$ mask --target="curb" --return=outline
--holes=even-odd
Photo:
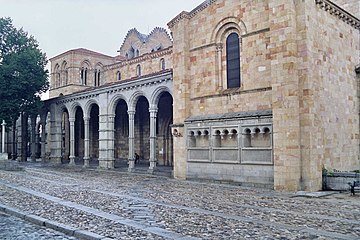
[[[83,230],[78,229],[67,225],[52,221],[33,214],[28,214],[17,209],[3,204],[0,204],[0,211],[2,211],[10,215],[21,219],[36,225],[41,226],[52,229],[61,233],[81,239],[88,240],[109,240],[112,239],[89,231]]]

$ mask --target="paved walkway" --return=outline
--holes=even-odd
[[[228,185],[174,180],[166,177],[113,171],[104,171],[77,167],[71,168],[64,165],[60,167],[43,166],[39,164],[24,164],[24,171],[0,171],[0,207],[15,210],[34,218],[43,225],[59,225],[63,231],[71,227],[73,236],[80,236],[90,239],[157,239],[360,239],[360,195],[352,196],[348,193],[337,194],[321,198],[294,197],[294,193],[280,193],[269,190],[250,188]]]
[[[0,239],[5,240],[50,240],[48,239],[57,240],[66,240],[77,239],[74,237],[70,237],[64,234],[54,230],[36,225],[35,224],[31,224],[25,221],[9,215],[2,212],[0,212]]]

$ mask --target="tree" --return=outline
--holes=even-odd
[[[0,120],[4,119],[5,121],[13,123],[18,118],[19,113],[26,112],[30,114],[35,114],[41,105],[40,94],[46,92],[49,86],[48,81],[48,72],[45,67],[47,63],[46,55],[42,53],[36,40],[22,29],[15,29],[10,18],[0,18],[0,106]]]

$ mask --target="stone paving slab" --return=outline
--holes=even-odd
[[[10,215],[0,211],[0,239],[5,240],[50,240],[48,239],[57,240],[74,240],[78,238],[68,236],[64,234],[57,231],[29,223],[23,220]]]
[[[174,180],[169,178],[121,173],[114,171],[102,171],[78,169],[27,166],[24,172],[10,172],[0,171],[0,202],[25,211],[32,214],[61,223],[66,223],[79,230],[90,230],[95,234],[115,239],[306,239],[360,239],[360,198],[356,196],[352,197],[347,193],[324,196],[320,198],[294,197],[294,193],[280,193],[265,189],[247,188],[222,184],[204,183]]]

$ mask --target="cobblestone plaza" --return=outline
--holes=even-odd
[[[24,171],[0,171],[0,207],[22,213],[28,219],[37,217],[43,221],[39,224],[47,225],[46,221],[51,221],[53,226],[62,226],[61,231],[71,234],[85,232],[82,236],[88,239],[247,239],[360,239],[360,203],[359,195],[352,196],[348,193],[340,193],[320,198],[295,197],[293,193],[284,192],[282,193],[271,190],[250,188],[224,184],[175,180],[167,177],[123,172],[112,170],[85,169],[81,167],[66,168],[53,167],[38,163],[25,164]],[[15,234],[8,230],[8,234]],[[12,226],[6,225],[5,229]]]

